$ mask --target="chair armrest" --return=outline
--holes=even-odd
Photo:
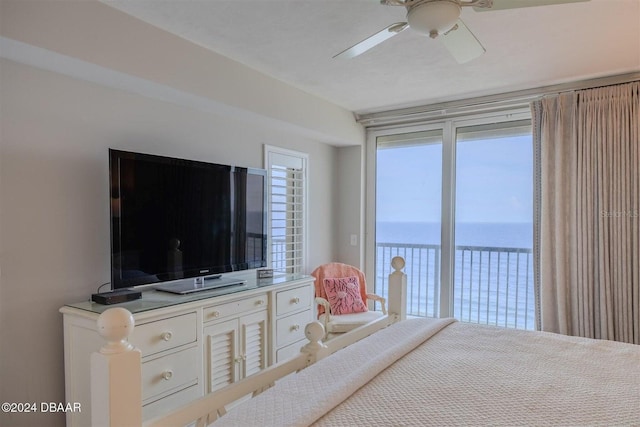
[[[375,294],[366,294],[367,299],[369,299],[380,302],[381,304],[383,316],[387,314],[386,303],[386,299]]]
[[[316,297],[315,299],[315,303],[324,307],[325,312],[324,320],[325,338],[328,331],[328,324],[330,320],[330,303],[325,299],[320,297]]]
[[[325,298],[319,297],[315,297],[315,303],[324,307],[325,311],[325,312],[330,313],[330,303]]]

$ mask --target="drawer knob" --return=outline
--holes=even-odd
[[[254,303],[259,306],[264,304],[264,300],[260,300],[262,299],[258,300]]]
[[[298,304],[300,301],[301,300],[297,297],[296,297],[292,299],[291,302],[293,304]]]
[[[211,313],[211,317],[212,317],[216,318],[220,316],[220,313],[218,311],[214,311]]]
[[[297,324],[293,325],[292,325],[290,329],[292,330],[290,331],[298,331],[300,328],[301,327]]]
[[[162,376],[163,379],[168,381],[169,380],[172,378],[173,374],[174,373],[170,370],[166,370],[168,371],[164,371],[161,376]]]
[[[170,341],[172,338],[172,332],[168,331],[164,332],[161,335],[162,340],[166,341]]]

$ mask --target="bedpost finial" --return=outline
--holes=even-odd
[[[405,266],[405,260],[400,256],[396,256],[392,258],[391,264],[393,268],[397,271],[398,271],[402,270]]]
[[[309,342],[302,347],[300,352],[308,354],[308,363],[313,363],[317,360],[321,359],[325,354],[326,347],[321,341],[324,337],[325,333],[323,325],[318,321],[314,321],[306,325],[305,330],[305,335],[309,341]]]
[[[305,330],[305,335],[309,341],[313,343],[321,341],[325,334],[324,328],[322,324],[318,321],[314,321],[306,325]]]
[[[127,340],[133,331],[135,323],[132,313],[125,309],[119,307],[105,310],[98,318],[97,322],[98,332],[108,343],[100,349],[100,353],[105,354],[111,354],[120,353],[132,350],[133,347]]]

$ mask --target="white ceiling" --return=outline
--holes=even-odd
[[[482,43],[488,52],[468,64],[457,64],[439,42],[419,35],[409,29],[360,56],[350,60],[331,59],[334,55],[394,22],[405,21],[405,8],[381,5],[375,0],[105,0],[108,4],[133,16],[357,113],[365,113],[455,100],[539,87],[603,76],[640,71],[640,0],[592,0],[588,2],[506,10],[480,13],[464,7],[461,18]]]

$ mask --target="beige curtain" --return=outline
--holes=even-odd
[[[536,226],[535,230],[536,284],[538,288],[538,311],[541,329],[565,334],[640,344],[640,81],[550,96],[532,103],[536,170]]]

